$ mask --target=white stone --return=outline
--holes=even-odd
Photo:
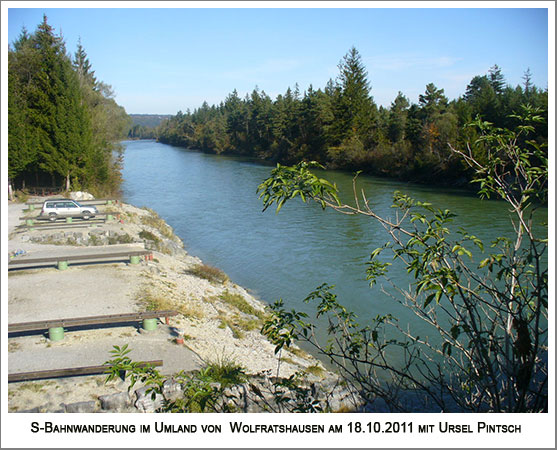
[[[71,192],[70,194],[70,198],[77,201],[86,200],[94,200],[94,196],[92,194],[85,192],[79,191],[75,191],[77,192]]]

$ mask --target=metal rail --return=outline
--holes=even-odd
[[[60,319],[18,323],[12,324],[8,324],[8,333],[13,333],[29,331],[43,330],[56,327],[71,327],[89,325],[94,325],[115,323],[136,322],[145,319],[151,319],[155,318],[176,316],[178,312],[174,310],[160,310],[158,311],[150,311],[134,313],[130,313],[107,315]]]
[[[25,372],[8,374],[8,382],[16,382],[36,380],[40,379],[57,378],[72,376],[76,376],[102,374],[107,373],[108,365],[97,365],[95,366],[89,366],[70,368],[47,370]],[[151,360],[139,363],[142,368],[148,365],[155,367],[159,367],[163,365],[163,360]]]

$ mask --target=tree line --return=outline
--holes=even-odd
[[[449,144],[459,148],[475,139],[475,129],[464,126],[478,116],[500,128],[512,126],[510,115],[516,112],[523,103],[547,110],[548,92],[533,85],[529,68],[523,75],[524,84],[512,87],[507,84],[500,68],[495,64],[487,74],[474,77],[460,98],[449,101],[442,90],[430,82],[415,105],[400,91],[388,108],[377,106],[372,97],[368,73],[357,50],[353,46],[338,64],[339,73],[335,81],[331,79],[323,89],[314,89],[311,85],[302,95],[297,84],[273,100],[265,92],[257,87],[242,99],[235,89],[221,104],[210,106],[205,101],[200,108],[184,113],[180,111],[158,127],[157,134],[160,142],[197,149],[218,154],[243,155],[285,164],[293,164],[303,160],[317,161],[329,168],[360,170],[374,174],[422,182],[465,182],[471,178],[471,171],[449,149]],[[540,143],[547,142],[547,125],[536,126],[533,138]]]
[[[172,117],[171,115],[151,114],[128,114],[132,120],[132,124],[128,132],[127,139],[156,139],[157,136],[156,129],[161,123],[165,119]]]
[[[29,186],[50,186],[76,190],[85,189],[98,195],[109,194],[117,191],[121,182],[120,167],[121,148],[118,141],[125,137],[131,123],[124,109],[115,102],[112,87],[97,79],[84,49],[80,41],[73,56],[68,53],[62,36],[56,35],[45,15],[33,34],[29,34],[24,27],[17,40],[10,45],[8,57],[8,173],[13,189],[24,189]]]

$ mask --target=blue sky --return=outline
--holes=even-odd
[[[544,89],[548,86],[548,2],[524,2],[521,8],[409,8],[339,7],[348,3],[334,3],[338,8],[324,8],[320,2],[305,3],[309,8],[240,8],[233,2],[226,8],[187,8],[185,3],[169,3],[174,8],[160,8],[158,3],[148,3],[152,8],[130,8],[137,3],[119,3],[123,8],[111,8],[112,2],[85,3],[89,8],[79,8],[79,3],[57,2],[56,6],[74,6],[50,9],[51,2],[2,2],[7,3],[8,19],[7,41],[11,43],[20,33],[23,25],[32,33],[46,13],[50,25],[63,35],[69,52],[74,53],[79,37],[98,78],[112,86],[116,94],[116,101],[130,113],[150,113],[171,114],[200,106],[205,99],[210,104],[220,103],[235,88],[242,97],[257,86],[273,98],[298,83],[302,92],[311,84],[316,88],[323,88],[329,79],[338,76],[338,63],[353,45],[357,48],[368,71],[373,97],[378,104],[389,106],[400,90],[414,103],[431,81],[451,99],[463,94],[467,85],[475,75],[484,75],[495,63],[501,68],[507,82],[513,86],[520,84],[525,70],[530,67],[535,85]],[[248,6],[266,6],[262,3],[246,2]],[[373,3],[356,2],[357,6],[373,6]],[[506,2],[493,2],[490,6],[505,6]],[[435,3],[429,5],[450,6],[451,3]],[[544,8],[525,8],[537,4]]]

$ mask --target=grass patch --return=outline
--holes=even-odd
[[[238,339],[242,339],[246,336],[245,335],[243,331],[237,324],[232,321],[228,317],[221,315],[219,315],[220,325],[219,323],[218,328],[223,329],[229,328],[231,331],[234,338]]]
[[[108,244],[111,245],[122,244],[126,244],[135,242],[135,240],[132,236],[127,233],[123,234],[120,234],[113,236],[108,237]],[[91,235],[91,237],[89,238],[91,238],[95,235]]]
[[[178,304],[171,300],[163,294],[154,293],[151,289],[147,288],[137,295],[137,303],[148,311],[165,310],[175,310],[186,317],[190,318],[201,319],[205,317],[204,312],[201,307],[197,307],[191,303],[187,304],[182,303]]]
[[[285,363],[290,364],[295,366],[297,365],[295,361],[292,359],[288,357],[281,357],[281,361]]]
[[[14,352],[20,349],[21,348],[21,344],[16,342],[9,342],[8,347],[8,352]]]
[[[230,328],[234,338],[241,339],[245,338],[245,333],[251,331],[261,328],[262,322],[259,318],[253,317],[249,318],[243,317],[238,314],[230,315],[225,314],[224,312],[220,312],[218,316],[220,323],[218,327],[222,329]]]
[[[240,327],[244,330],[248,331],[252,331],[261,328],[262,324],[262,321],[258,318],[238,318],[237,324]]]
[[[147,310],[149,311],[164,310],[175,309],[174,304],[164,296],[159,294],[154,294],[150,289],[146,289],[138,295],[137,299],[139,304]]]
[[[23,384],[21,384],[18,388],[19,391],[29,391],[37,393],[42,392],[44,388],[46,388],[55,384],[55,382],[51,381],[45,381],[41,382],[30,382]]]
[[[160,242],[160,239],[155,235],[151,232],[146,230],[142,230],[139,234],[139,237],[142,239],[148,240],[156,242]]]
[[[186,273],[205,279],[211,282],[224,283],[229,280],[228,276],[221,270],[215,267],[210,266],[205,264],[198,264],[186,270]]]
[[[232,293],[227,290],[218,297],[222,302],[234,307],[243,313],[251,315],[256,317],[262,320],[264,318],[264,314],[262,311],[258,310],[251,305],[242,295]]]
[[[13,270],[8,272],[8,278],[37,273],[42,269],[35,269],[33,270],[23,270],[17,271],[19,270]]]
[[[307,359],[310,355],[305,351],[298,347],[290,347],[288,350],[293,354],[301,358]]]
[[[325,371],[320,365],[316,364],[306,368],[305,371],[307,373],[313,375],[317,377],[323,377],[325,373]]]
[[[88,244],[92,246],[98,246],[102,245],[102,241],[97,235],[93,234],[89,236],[89,239]]]
[[[169,239],[175,239],[175,237],[172,228],[154,211],[148,208],[142,208],[149,212],[149,215],[142,215],[140,218],[141,223],[147,226],[154,228],[159,231],[161,235]]]
[[[58,240],[55,239],[53,235],[48,235],[47,238],[37,242],[43,245],[56,245],[58,246],[69,245],[66,241]]]
[[[221,384],[221,386],[225,387],[243,383],[248,379],[245,373],[245,369],[239,364],[232,360],[227,358],[222,358],[214,362],[209,363],[206,368],[207,372],[205,373],[213,380]]]
[[[18,190],[14,191],[14,201],[18,203],[24,203],[28,201],[29,197],[29,193],[26,191],[21,190]]]
[[[190,304],[183,304],[179,306],[178,306],[177,310],[187,318],[202,319],[205,317],[205,314],[201,307],[197,307],[196,305]]]

